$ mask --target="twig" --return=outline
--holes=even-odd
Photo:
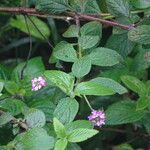
[[[74,19],[76,15],[76,13],[72,12],[67,12],[63,14],[59,15],[55,15],[46,13],[39,12],[35,9],[33,8],[17,7],[0,7],[0,12],[7,13],[22,14],[34,16],[43,17],[50,17],[56,19],[60,19],[67,20],[68,17],[72,17],[70,18]],[[111,26],[115,26],[126,30],[130,30],[134,28],[134,26],[132,25],[127,25],[121,24],[116,22],[103,19],[99,18],[99,15],[96,16],[96,15],[79,14],[78,14],[80,19],[83,20],[94,21],[98,21],[102,23],[103,24],[105,24]]]

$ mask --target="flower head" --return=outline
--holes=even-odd
[[[37,91],[43,87],[46,86],[46,82],[44,78],[40,76],[40,77],[35,78],[31,80],[32,86],[32,91]]]
[[[90,121],[95,125],[93,126],[97,126],[102,127],[105,123],[105,115],[104,111],[100,110],[92,110],[91,114],[92,115],[88,116],[89,121]]]

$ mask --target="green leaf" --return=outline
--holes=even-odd
[[[53,121],[55,133],[57,134],[57,138],[65,138],[66,136],[66,131],[64,125],[56,118],[54,118]]]
[[[4,113],[0,116],[0,127],[11,121],[13,118],[13,116],[8,112]]]
[[[63,124],[69,123],[74,120],[75,117],[78,111],[79,107],[79,106],[78,102],[74,99],[67,97],[69,98],[65,98],[61,99],[56,108],[54,112],[54,117],[55,117],[60,120]]]
[[[72,132],[74,130],[79,128],[83,128],[92,129],[93,127],[92,123],[86,120],[77,120],[73,122],[69,122],[71,123],[65,125],[65,128],[68,133]]]
[[[65,150],[68,142],[67,139],[60,139],[56,141],[54,150]]]
[[[73,62],[77,60],[77,55],[76,51],[72,45],[64,41],[63,41],[59,43],[58,43],[54,49],[53,55],[55,55],[53,56],[60,60],[67,62]]]
[[[2,82],[0,82],[0,94],[3,89],[4,83]]]
[[[91,62],[88,57],[84,56],[86,57],[83,57],[74,62],[73,66],[72,67],[72,73],[78,78],[80,78],[86,75],[90,72],[91,68]]]
[[[118,145],[114,147],[114,150],[134,150],[130,145],[125,143],[125,144]]]
[[[113,90],[109,88],[99,84],[92,81],[87,81],[89,82],[82,82],[77,85],[74,92],[76,93],[74,94],[79,96],[82,95],[93,95],[100,96],[113,95],[114,93],[114,91]]]
[[[150,115],[148,113],[141,119],[143,120],[141,120],[148,134],[150,134]]]
[[[4,87],[5,85],[5,89],[8,90],[6,91],[13,95],[17,94],[19,92],[19,88],[18,84],[17,84],[13,81],[6,81]]]
[[[121,85],[115,81],[111,79],[108,78],[98,77],[97,78],[90,80],[101,85],[107,87],[111,89],[115,92],[119,94],[123,94],[127,92],[127,89],[125,88]]]
[[[111,35],[108,40],[106,46],[108,48],[116,50],[119,54],[125,58],[128,54],[130,54],[133,49],[133,48],[135,44],[128,39],[127,33],[123,33],[125,34],[117,34],[117,35],[115,34]]]
[[[39,109],[40,110],[44,112],[46,119],[46,121],[52,121],[53,117],[53,113],[55,109],[56,106],[50,101],[51,100],[40,98],[42,99],[36,99],[31,101],[28,105],[29,106],[33,108]]]
[[[112,66],[118,64],[122,59],[122,58],[116,51],[106,48],[100,47],[102,48],[97,48],[93,50],[92,51],[89,55],[89,59],[91,60],[93,65],[104,66]]]
[[[141,9],[149,8],[150,6],[150,2],[147,0],[131,0],[131,4],[136,8]]]
[[[1,108],[5,109],[13,115],[14,115],[14,116],[19,114],[23,112],[22,111],[26,108],[27,108],[26,104],[20,100],[8,98],[9,99],[7,99],[0,101],[0,108]]]
[[[128,32],[128,37],[131,41],[141,44],[150,44],[150,26],[148,25],[142,25],[140,26],[136,27],[138,28],[133,29]]]
[[[130,89],[136,93],[138,93],[140,95],[145,95],[146,91],[146,87],[145,87],[144,83],[135,77],[127,75],[123,76],[122,75],[121,79],[126,86]]]
[[[142,111],[136,111],[136,103],[132,101],[121,101],[116,103],[115,103],[109,106],[107,110],[106,111],[106,125],[117,125],[122,124],[131,123],[135,122],[139,120],[144,116],[144,112]]]
[[[11,26],[20,30],[23,32],[28,33],[26,34],[30,34],[28,32],[28,30],[24,16],[19,15],[16,19],[12,19],[10,20],[10,24]],[[36,17],[30,17],[32,20],[36,25],[39,30],[40,28],[40,30],[45,37],[48,38],[50,35],[50,31],[46,23]],[[43,36],[39,33],[39,32],[34,26],[31,21],[28,18],[26,19],[30,30],[30,32],[32,36],[42,40],[44,40]]]
[[[128,17],[129,15],[129,4],[127,0],[106,0],[107,6],[109,11],[112,15],[119,16],[124,16]]]
[[[95,21],[90,21],[92,22],[87,23],[81,27],[80,32],[82,37],[83,36],[99,36],[101,39],[102,33],[102,26],[99,22]]]
[[[136,110],[143,110],[148,107],[150,106],[150,98],[148,97],[142,97],[138,99],[137,103]]]
[[[42,127],[45,125],[46,121],[46,119],[44,113],[40,110],[32,108],[30,109],[26,112],[25,113],[25,118],[27,125],[29,128]]]
[[[45,75],[48,79],[49,80],[53,83],[63,91],[67,94],[70,95],[72,90],[73,90],[74,80],[74,78],[70,75],[64,72],[55,70],[50,70],[52,71],[45,71],[44,75],[45,73]]]
[[[34,128],[29,130],[23,134],[18,135],[15,139],[14,141],[15,147],[16,150],[41,150],[42,147],[42,150],[51,150],[54,146],[54,138],[48,135],[46,131],[42,128]]]
[[[67,146],[66,150],[81,150],[81,149],[78,144],[74,143],[69,143]]]
[[[24,75],[23,77],[28,79],[28,82],[30,82],[30,87],[31,85],[31,80],[35,77],[37,77],[43,75],[43,73],[45,70],[44,64],[43,63],[41,57],[37,57],[30,59],[28,62],[28,67],[25,68],[24,72],[23,76]],[[12,75],[12,80],[13,78],[16,82],[20,82],[21,72],[25,64],[26,63],[21,63],[13,70]],[[30,90],[31,92],[31,89]]]
[[[38,2],[36,6],[36,9],[39,11],[49,13],[61,13],[67,10],[68,8],[68,0],[38,0]]]
[[[98,131],[93,129],[89,129],[79,128],[74,130],[73,129],[72,134],[71,132],[68,136],[68,141],[73,143],[80,142],[84,141],[94,136],[94,135],[98,134]]]
[[[93,47],[98,44],[100,38],[98,37],[100,36],[90,36],[86,35],[88,36],[83,36],[79,37],[79,40],[78,41],[81,48],[82,46],[82,49],[88,49]]]
[[[80,36],[77,34],[79,34],[79,30],[78,26],[74,25],[72,25],[70,26],[69,27],[66,32],[63,33],[63,36],[67,38],[76,37]]]
[[[97,14],[101,13],[101,11],[98,4],[96,0],[88,0],[85,7],[85,13],[86,13],[90,14],[88,13],[93,14]]]

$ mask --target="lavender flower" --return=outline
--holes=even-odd
[[[31,81],[32,83],[32,91],[37,91],[43,87],[47,86],[46,85],[46,82],[44,78],[40,76],[40,77],[32,79]]]
[[[89,121],[90,121],[95,125],[93,126],[97,126],[102,127],[105,123],[105,115],[104,111],[100,110],[92,110],[91,114],[92,115],[88,116]]]

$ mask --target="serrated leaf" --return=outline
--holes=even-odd
[[[106,2],[108,9],[110,13],[116,16],[124,16],[129,17],[129,4],[127,0],[106,0]]]
[[[54,150],[65,150],[68,142],[67,139],[60,139],[56,141]]]
[[[146,87],[145,87],[144,83],[135,77],[134,76],[124,75],[126,76],[122,76],[121,79],[122,81],[128,88],[137,93],[140,95],[145,95],[146,91]]]
[[[42,147],[42,150],[51,150],[54,146],[54,138],[48,135],[46,131],[42,128],[34,128],[29,130],[25,133],[20,135],[20,134],[16,137],[14,141],[15,145],[15,149],[18,150],[41,150]]]
[[[46,121],[52,121],[53,117],[53,113],[55,109],[56,106],[50,101],[51,100],[40,98],[42,99],[36,99],[31,101],[28,105],[29,106],[33,108],[35,108],[43,111],[45,115],[46,119]]]
[[[58,13],[56,14],[61,13],[67,10],[68,8],[68,0],[38,0],[38,2],[36,6],[36,9],[39,11],[49,13]]]
[[[16,19],[12,19],[10,20],[10,24],[11,26],[20,30],[23,32],[28,33],[26,34],[30,34],[28,32],[28,27],[27,29],[26,22],[24,16],[19,15]],[[36,17],[30,17],[34,23],[36,23],[37,28],[40,29],[40,30],[45,37],[48,38],[50,35],[50,31],[46,23]],[[30,32],[32,36],[42,40],[44,40],[43,36],[39,33],[39,32],[34,26],[28,18],[27,17],[27,21],[30,31]]]
[[[142,97],[138,99],[137,103],[136,110],[143,110],[148,107],[150,106],[150,98],[148,97]]]
[[[121,101],[116,103],[115,103],[109,106],[107,110],[106,111],[106,125],[117,125],[122,124],[131,123],[135,122],[139,120],[144,116],[144,112],[142,111],[136,111],[136,103],[132,101]]]
[[[57,138],[65,138],[66,136],[66,131],[64,125],[56,118],[54,118],[53,121],[54,128],[56,135],[57,133]]]
[[[69,27],[66,32],[63,33],[63,36],[69,38],[74,37],[78,37],[79,36],[78,33],[79,35],[79,30],[78,26],[74,25],[73,25],[69,26]]]
[[[109,88],[94,82],[90,81],[86,82],[82,82],[77,85],[74,92],[76,93],[74,94],[79,96],[82,95],[94,95],[98,96],[113,95],[115,92],[111,89]]]
[[[68,133],[72,132],[74,130],[79,128],[83,128],[92,129],[93,127],[92,123],[86,120],[77,120],[73,122],[69,122],[71,123],[65,125],[65,128]]]
[[[61,100],[58,104],[54,112],[54,117],[55,117],[60,120],[63,124],[69,123],[74,120],[75,117],[78,111],[79,107],[79,106],[78,102],[74,99],[68,97],[68,98],[61,99]]]
[[[99,22],[95,21],[90,21],[92,22],[87,23],[82,26],[80,30],[81,36],[87,36],[85,35],[92,36],[99,36],[101,39],[102,33],[102,26]]]
[[[138,28],[133,29],[128,32],[128,37],[131,41],[141,44],[150,44],[150,26],[148,25],[142,25],[140,26],[136,27]]]
[[[89,129],[79,128],[80,129],[76,129],[72,131],[73,132],[69,134],[68,137],[68,141],[74,143],[81,142],[86,140],[92,137],[98,133],[98,131],[93,129]]]
[[[70,95],[72,90],[73,90],[74,80],[74,78],[70,75],[64,72],[55,70],[50,70],[52,71],[45,71],[44,75],[49,79],[47,80],[49,80],[53,83],[63,91],[67,94]]]
[[[40,110],[32,108],[30,109],[26,112],[25,113],[25,118],[24,118],[26,121],[26,123],[29,128],[42,127],[45,125],[46,121],[46,119],[44,113]]]
[[[0,127],[11,121],[13,118],[13,116],[8,112],[6,112],[1,115],[0,116]]]
[[[75,61],[72,67],[72,73],[78,78],[80,78],[86,75],[90,72],[91,68],[91,59],[90,61],[88,57],[81,57],[83,58],[76,60],[78,61]]]
[[[81,48],[82,46],[82,49],[88,49],[93,47],[98,44],[99,40],[100,40],[99,36],[90,36],[86,35],[88,36],[83,36],[79,37],[79,40],[78,41]]]
[[[118,64],[122,59],[122,58],[116,51],[106,48],[100,47],[102,48],[97,48],[93,50],[92,51],[89,55],[89,59],[91,60],[93,65],[104,66],[112,66]]]
[[[115,92],[119,94],[123,94],[127,92],[127,89],[120,84],[113,80],[108,78],[101,77],[97,77],[97,78],[90,80],[101,85],[107,87],[111,89]]]
[[[60,60],[67,62],[73,62],[77,60],[77,55],[76,51],[72,45],[64,41],[63,41],[59,43],[58,43],[54,49],[53,53],[54,57],[55,57]]]
[[[26,108],[27,108],[26,104],[20,100],[8,98],[9,99],[7,99],[0,101],[0,108],[2,108],[6,110],[12,114],[13,116],[14,114],[14,116],[19,114],[23,112],[22,111]]]

